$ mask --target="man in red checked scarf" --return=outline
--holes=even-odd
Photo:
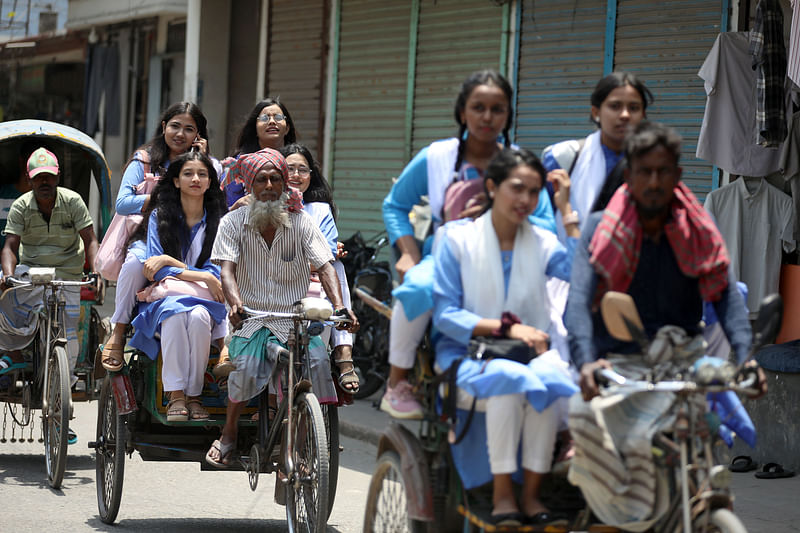
[[[291,321],[272,321],[267,323],[256,320],[241,321],[243,306],[273,312],[292,312],[294,303],[306,296],[311,266],[318,271],[320,280],[336,311],[343,309],[339,281],[331,263],[334,259],[329,246],[317,225],[301,208],[301,204],[290,202],[291,196],[287,182],[288,171],[284,157],[277,151],[267,148],[241,157],[231,169],[242,181],[251,199],[248,206],[231,211],[221,220],[211,257],[221,268],[222,288],[230,308],[229,317],[233,332],[228,348],[236,369],[229,374],[227,418],[220,439],[214,442],[206,457],[207,462],[220,468],[229,464],[235,451],[238,419],[246,403],[266,388],[279,359],[286,351],[288,337],[293,326]],[[319,337],[312,337],[309,347],[313,390],[322,403],[336,398],[327,351]],[[359,327],[354,314],[346,310],[354,324],[349,329],[354,331]]]
[[[739,363],[745,362],[751,342],[751,330],[744,302],[730,271],[727,249],[714,221],[680,179],[682,171],[678,164],[682,138],[672,129],[661,124],[642,122],[625,140],[624,184],[616,191],[604,212],[590,214],[575,254],[564,321],[567,328],[572,360],[580,371],[581,395],[570,398],[569,425],[575,448],[568,479],[581,490],[594,514],[605,524],[632,531],[647,531],[663,514],[669,490],[664,489],[652,458],[652,436],[670,428],[674,398],[671,393],[635,394],[625,392],[592,400],[598,393],[593,371],[606,366],[637,380],[651,372],[668,376],[705,354],[701,322],[704,301],[712,303]],[[648,339],[653,339],[643,354],[640,344],[614,339],[607,331],[598,306],[607,290],[628,293],[635,302]],[[759,368],[761,394],[766,391],[764,376]],[[614,479],[614,490],[608,490],[608,479]],[[735,415],[736,422],[751,423]]]

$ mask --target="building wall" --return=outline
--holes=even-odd
[[[231,0],[202,0],[199,59],[198,92],[196,102],[202,109],[208,121],[209,133],[209,140],[214,155],[221,155],[225,150],[228,103],[228,80],[225,74],[229,72],[229,64],[231,5]]]
[[[188,0],[69,0],[67,24],[67,28],[80,28],[95,25],[103,25],[134,20],[135,19],[168,14],[186,14]]]

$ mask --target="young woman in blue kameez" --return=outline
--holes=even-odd
[[[145,278],[158,283],[170,276],[182,281],[204,284],[212,300],[189,294],[169,295],[153,302],[140,304],[139,313],[132,323],[136,331],[129,344],[156,360],[159,352],[158,334],[162,358],[162,380],[165,393],[169,396],[167,421],[200,420],[210,417],[200,401],[211,341],[225,337],[227,325],[219,268],[209,260],[219,221],[225,210],[223,199],[216,172],[210,159],[200,152],[191,151],[182,155],[173,161],[163,179],[159,181],[151,198],[153,209],[146,221],[146,258],[143,267]]]
[[[568,280],[578,231],[576,222],[567,220],[568,240],[564,247],[554,234],[533,225],[528,218],[536,207],[546,171],[537,157],[527,150],[505,149],[489,163],[485,174],[488,208],[479,218],[454,221],[445,225],[438,233],[434,247],[434,325],[443,334],[436,346],[436,368],[443,372],[461,358],[456,380],[458,387],[485,407],[485,416],[476,416],[464,441],[452,447],[454,460],[465,487],[469,489],[493,480],[493,523],[518,526],[522,522],[545,524],[559,521],[539,500],[539,489],[543,475],[550,470],[559,417],[554,402],[577,391],[557,350],[567,348],[551,324],[548,294],[545,286],[547,275]],[[521,340],[534,348],[538,356],[527,365],[507,359],[495,359],[488,362],[465,358],[469,340],[477,336],[504,337]],[[556,171],[549,177],[556,191],[554,199],[562,213],[572,213],[569,203],[569,179],[565,171]],[[518,453],[521,448],[523,488],[518,502],[514,494],[511,476],[518,471]]]

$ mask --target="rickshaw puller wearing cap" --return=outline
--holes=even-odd
[[[58,186],[60,174],[59,163],[55,155],[44,148],[37,148],[27,161],[27,173],[31,190],[21,196],[11,205],[5,230],[6,240],[0,256],[3,274],[1,289],[7,288],[6,278],[14,274],[20,257],[20,264],[29,267],[55,267],[57,277],[61,279],[82,279],[85,256],[88,260],[89,265],[93,266],[98,248],[98,244],[89,210],[79,194],[71,190]],[[71,376],[74,369],[79,351],[77,332],[79,318],[80,290],[76,287],[63,287],[63,293],[66,297],[65,320],[67,339],[67,350]],[[14,333],[0,327],[0,350],[15,350],[21,347],[15,343]],[[13,352],[8,355],[17,364],[23,361],[20,352]],[[0,309],[4,310],[14,300],[10,298],[0,301]],[[6,317],[19,317],[12,308]]]

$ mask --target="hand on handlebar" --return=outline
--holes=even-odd
[[[349,318],[352,322],[348,324],[341,324],[336,326],[336,329],[342,330],[346,330],[351,333],[355,333],[360,329],[360,324],[356,316],[351,309],[344,308],[336,310],[334,314],[334,317],[338,316],[340,318]]]
[[[580,378],[579,383],[584,401],[589,401],[600,393],[595,377],[595,371],[604,368],[612,369],[611,363],[604,359],[599,359],[596,361],[583,364],[580,370]]]
[[[765,373],[755,360],[751,360],[744,366],[743,373],[748,372],[756,372],[756,382],[752,393],[746,393],[750,399],[757,399],[765,396],[768,391],[768,387]]]
[[[238,329],[241,325],[246,316],[246,313],[242,304],[240,303],[236,303],[231,305],[229,311],[228,316],[232,329],[234,330]]]

